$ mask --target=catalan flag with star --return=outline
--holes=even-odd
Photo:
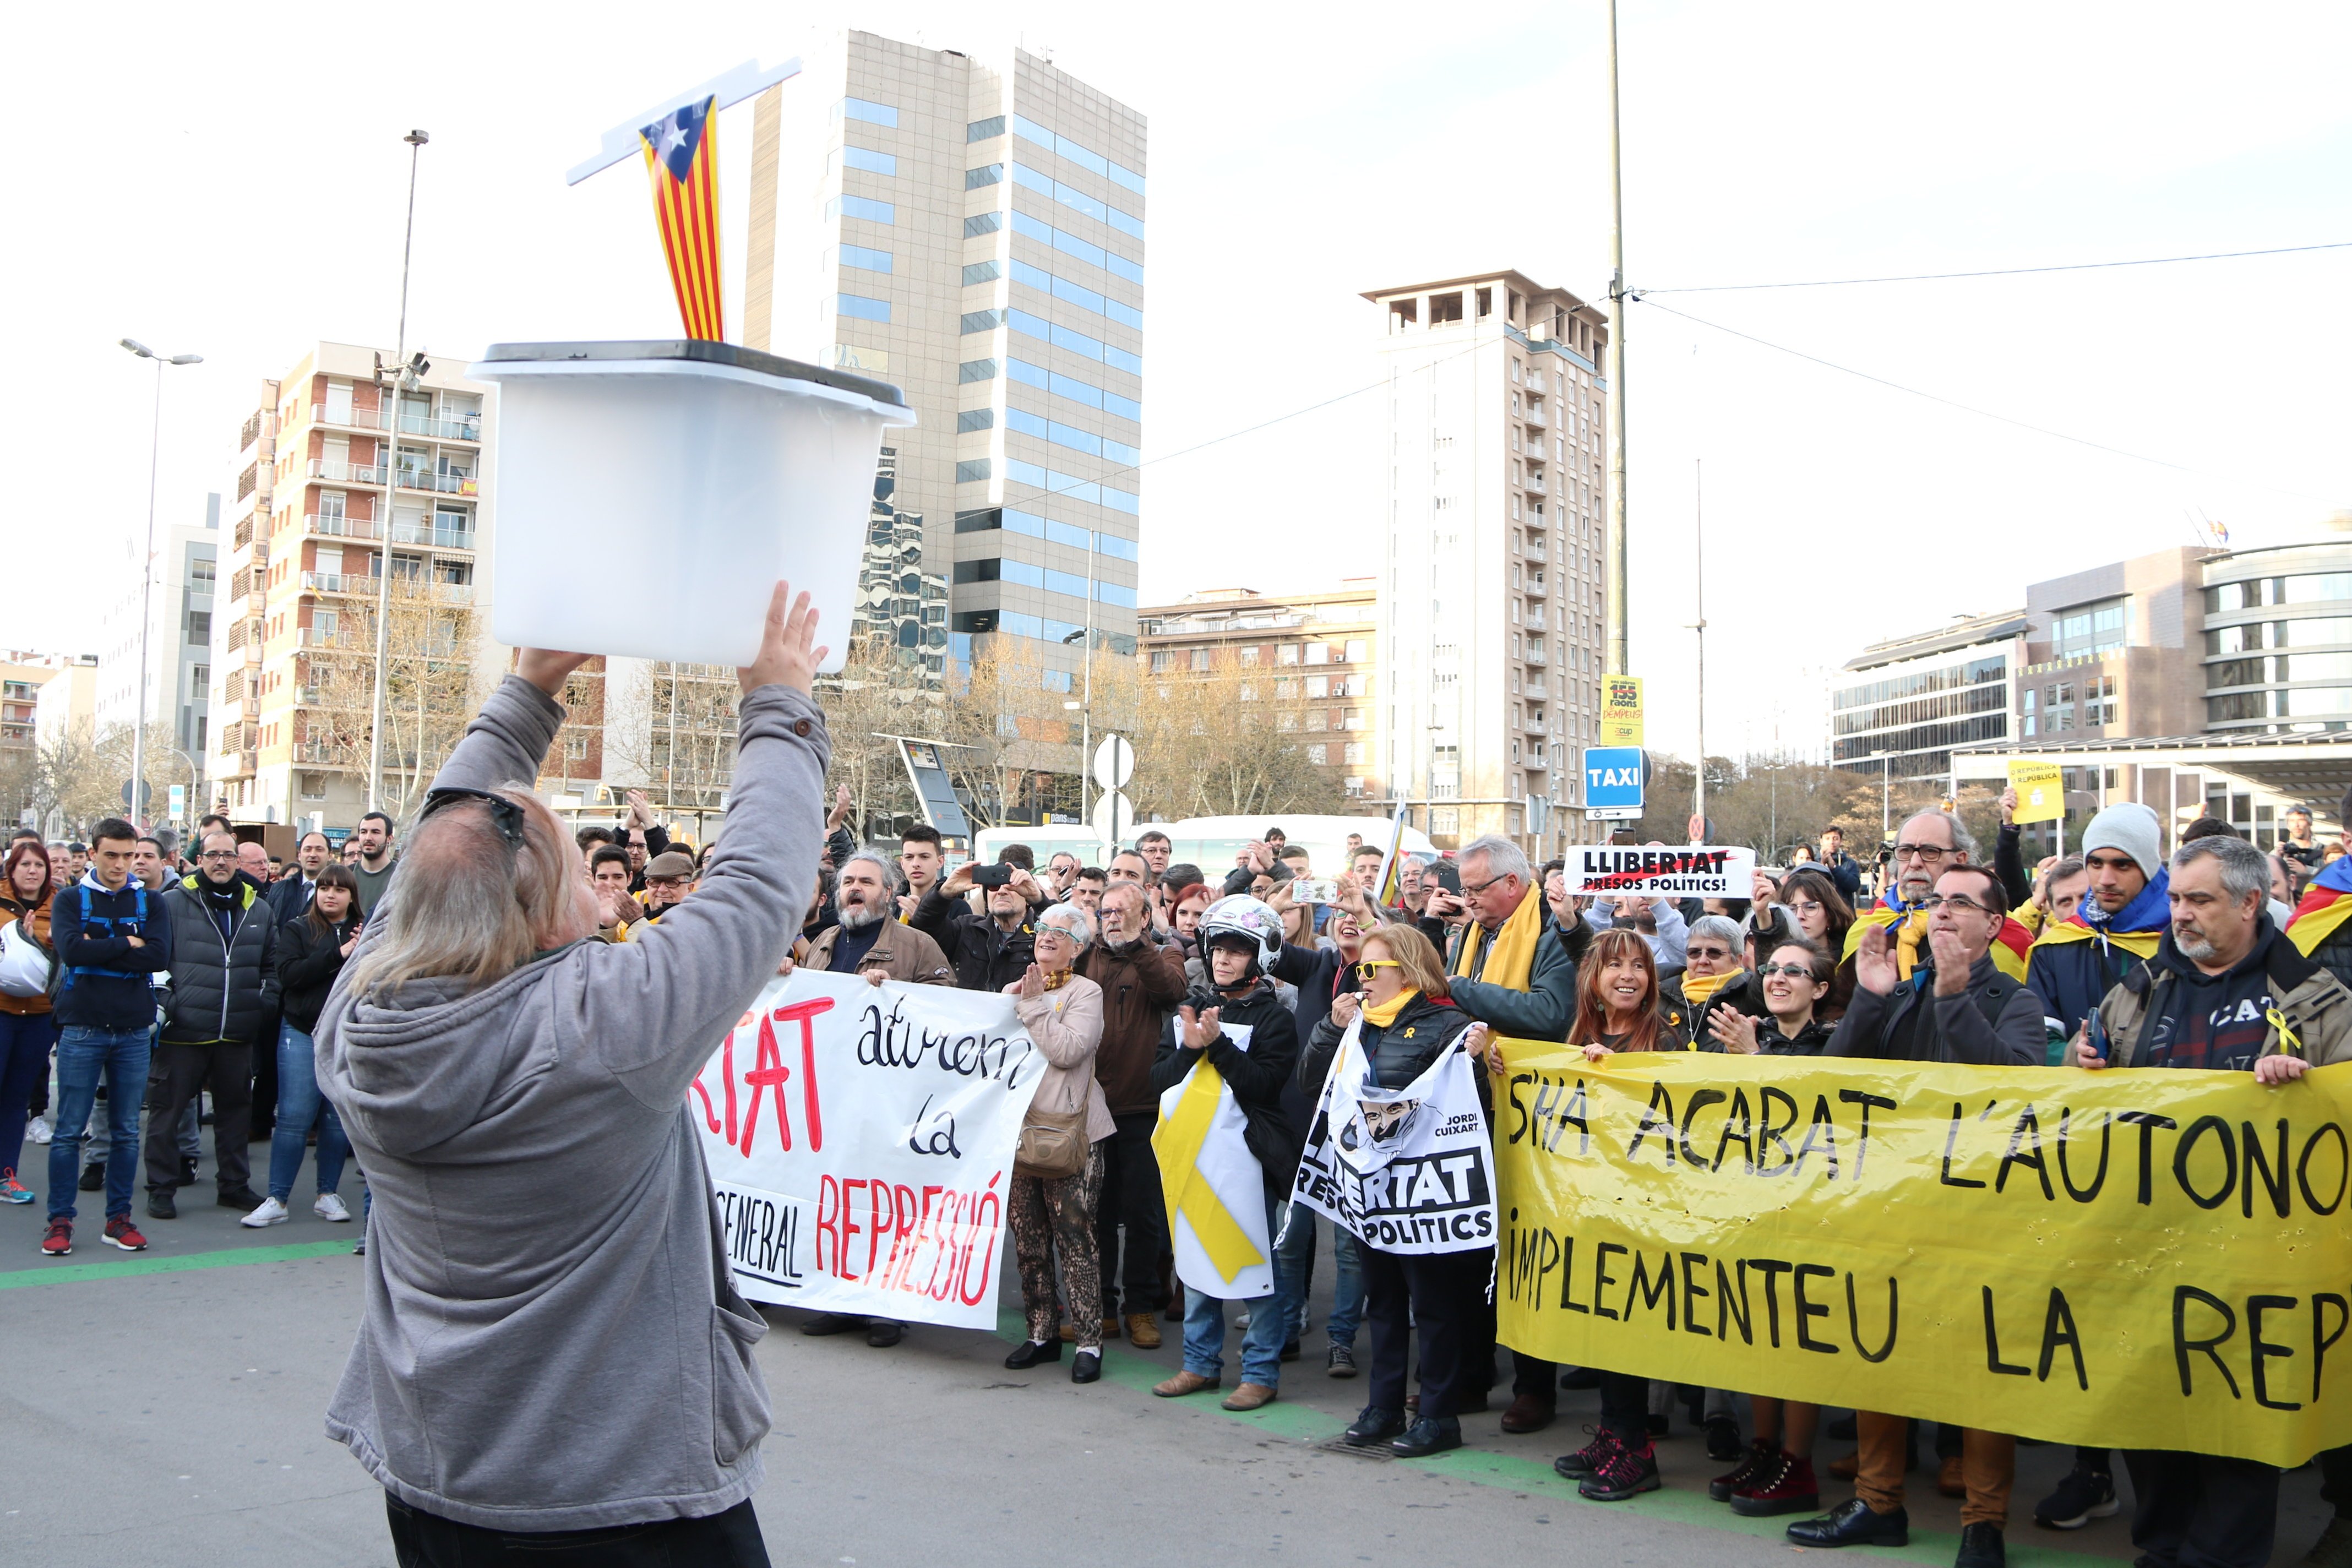
[[[716,193],[716,98],[712,97],[681,107],[641,130],[655,205],[676,298],[688,339],[725,341]]]
[[[2352,855],[2343,855],[2328,864],[2313,881],[2297,906],[2286,931],[2287,938],[2305,957],[2313,953],[2326,937],[2352,916]]]

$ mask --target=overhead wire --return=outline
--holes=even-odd
[[[2242,479],[2123,448],[1985,409],[1846,365],[1652,301],[1653,309],[1738,339],[1904,394],[2025,431],[2126,458],[2201,478],[2219,479],[2323,504],[2336,504],[2332,499],[2250,479]]]
[[[1804,289],[2018,276],[2188,263],[2352,248],[2350,241],[2213,253],[1948,272],[1792,281],[1643,289],[1629,291],[1636,300],[1648,295]]]

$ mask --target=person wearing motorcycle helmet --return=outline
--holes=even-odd
[[[1166,1027],[1152,1071],[1152,1089],[1161,1095],[1179,1085],[1204,1060],[1223,1076],[1244,1118],[1244,1142],[1261,1167],[1269,1241],[1277,1232],[1301,1152],[1299,1137],[1282,1106],[1283,1089],[1296,1067],[1299,1043],[1291,1007],[1280,998],[1265,972],[1282,949],[1281,918],[1262,901],[1244,894],[1220,899],[1204,912],[1198,931],[1209,984],[1191,994]],[[1242,1383],[1223,1403],[1226,1409],[1253,1410],[1276,1399],[1285,1338],[1294,1313],[1290,1283],[1277,1258],[1273,1292],[1244,1302],[1252,1316],[1242,1344]],[[1174,1397],[1219,1387],[1226,1320],[1224,1302],[1186,1284],[1182,1371],[1154,1387],[1156,1395]]]

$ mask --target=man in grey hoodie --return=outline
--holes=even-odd
[[[767,1325],[731,1286],[721,1222],[687,1101],[688,1086],[782,960],[807,904],[820,847],[827,734],[812,697],[814,613],[779,584],[756,664],[742,670],[739,747],[727,831],[696,896],[628,944],[595,942],[596,908],[572,838],[518,780],[533,780],[565,714],[553,698],[583,657],[525,649],[439,773],[384,902],[331,992],[316,1029],[318,1073],[368,1173],[373,1198],[362,1322],[326,1425],[385,1488],[395,1551],[403,1565],[501,1561],[509,1545],[530,1545],[532,1563],[768,1564],[751,1504],[771,1406],[751,1350]]]

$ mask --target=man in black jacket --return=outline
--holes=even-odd
[[[210,1087],[215,1104],[215,1148],[219,1205],[250,1212],[263,1201],[249,1186],[247,1135],[250,1114],[252,1047],[266,1021],[276,1015],[279,993],[276,962],[277,925],[262,896],[236,872],[236,843],[228,834],[215,833],[203,838],[196,873],[163,895],[173,929],[171,985],[162,1036],[149,1079],[146,1158],[151,1216],[175,1219],[180,1169],[172,1131],[185,1107],[203,1088]]]
[[[1011,868],[1007,882],[986,889],[987,918],[973,913],[962,896],[972,888],[974,866],[970,862],[924,893],[908,924],[933,939],[954,968],[959,988],[997,992],[1024,976],[1034,956],[1034,921],[1045,900],[1029,871]]]
[[[137,1152],[139,1089],[148,1078],[155,1005],[150,976],[168,966],[172,942],[170,916],[160,898],[135,885],[130,875],[137,834],[130,823],[110,817],[94,829],[91,868],[81,881],[58,888],[51,902],[51,940],[61,983],[53,1008],[58,1024],[57,1119],[49,1153],[49,1209],[43,1254],[59,1258],[71,1254],[79,1152],[101,1075],[107,1080],[111,1142],[106,1164],[106,1242],[125,1250],[142,1250],[148,1245],[131,1222],[130,1206]]]
[[[267,895],[271,905],[273,923],[280,925],[307,914],[319,874],[332,857],[332,847],[323,832],[304,833],[298,847],[295,868],[275,883],[268,885]]]

